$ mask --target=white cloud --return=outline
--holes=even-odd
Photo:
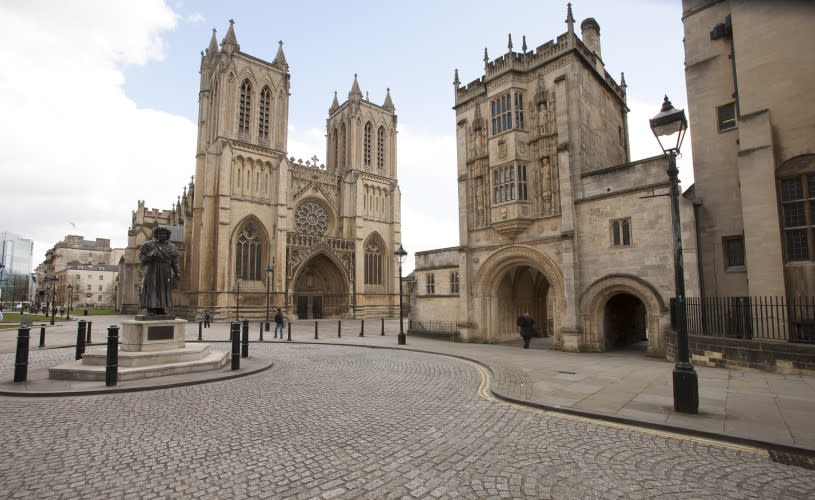
[[[45,251],[67,234],[110,238],[114,246],[124,246],[131,215],[138,199],[145,199],[150,208],[169,209],[194,169],[195,125],[187,119],[139,107],[123,93],[123,65],[142,64],[163,58],[162,32],[174,28],[178,17],[161,2],[94,1],[62,2],[31,1],[0,4],[0,17],[6,21],[0,42],[0,136],[7,146],[0,151],[0,169],[4,174],[4,228],[35,240],[34,265],[42,261]]]

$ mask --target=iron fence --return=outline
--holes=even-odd
[[[409,320],[408,325],[408,331],[438,334],[448,334],[454,336],[458,331],[458,326],[456,321],[427,321]]]
[[[800,343],[815,343],[815,297],[794,297],[763,296],[759,297],[719,297],[685,298],[685,314],[689,334],[745,339],[789,341]],[[671,299],[671,325],[676,328],[678,311],[676,299]]]

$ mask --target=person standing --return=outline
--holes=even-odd
[[[283,339],[284,318],[280,308],[276,308],[276,313],[274,317],[275,327],[274,338],[278,338],[278,331],[281,339]]]
[[[529,348],[531,338],[536,334],[534,327],[535,321],[530,317],[528,311],[521,316],[517,320],[517,324],[520,328],[520,334],[522,337],[524,342],[523,346],[524,350]]]
[[[211,313],[208,309],[206,312],[205,310],[204,321],[204,327],[206,328],[210,328]]]

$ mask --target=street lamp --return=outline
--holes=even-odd
[[[398,345],[406,345],[406,338],[403,327],[403,312],[402,281],[402,265],[407,255],[407,253],[400,243],[399,249],[395,252],[395,256],[399,264],[399,310],[400,330],[398,336]]]
[[[676,302],[676,311],[678,327],[677,342],[677,359],[673,373],[674,407],[675,411],[694,414],[698,413],[698,376],[689,361],[689,343],[686,318],[686,304],[679,204],[679,194],[678,171],[676,160],[688,126],[684,111],[675,109],[666,95],[661,110],[654,118],[650,119],[650,126],[661,147],[669,165],[667,171],[670,181],[670,194],[671,198]]]
[[[272,265],[267,266],[266,271],[267,276],[266,285],[266,311],[265,330],[267,333],[270,329],[269,312],[270,285],[270,276],[274,271],[273,265],[274,263],[274,257],[272,257]]]
[[[72,292],[73,288],[72,284],[69,283],[67,286],[68,296],[68,307],[66,316],[66,320],[70,320],[70,314],[72,306]]]
[[[239,310],[240,294],[240,290],[241,278],[237,278],[237,285],[236,306],[236,321],[240,321],[239,316]]]
[[[58,278],[54,276],[50,277],[47,277],[43,280],[51,282],[51,316],[50,325],[54,326],[55,322],[55,315],[56,311],[55,302],[55,293],[56,283],[54,283],[58,281]]]

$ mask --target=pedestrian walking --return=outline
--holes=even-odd
[[[276,313],[274,317],[275,327],[274,338],[278,338],[278,331],[280,336],[279,338],[283,340],[284,317],[280,309],[281,308],[276,308]]]
[[[204,327],[206,328],[210,328],[211,313],[208,309],[206,312],[205,310],[204,321]]]
[[[534,327],[535,321],[530,317],[528,311],[521,316],[515,321],[520,328],[520,334],[522,337],[524,342],[523,346],[524,350],[529,348],[531,338],[536,335],[536,331]]]

